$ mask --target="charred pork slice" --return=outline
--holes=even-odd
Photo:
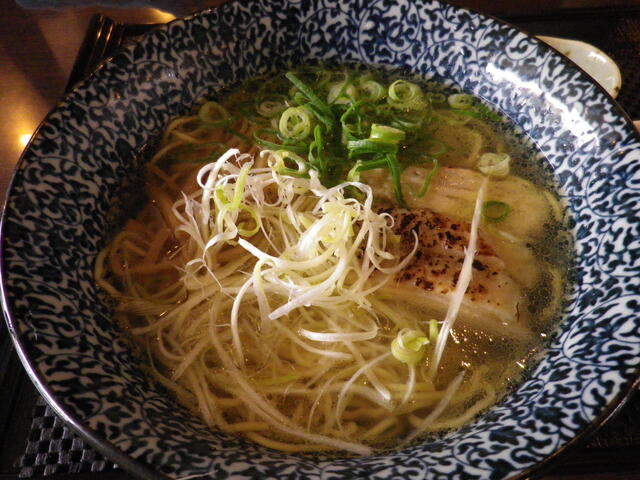
[[[408,251],[413,247],[416,235],[419,244],[412,261],[388,284],[382,289],[382,293],[412,304],[426,315],[436,318],[444,318],[461,269],[470,233],[470,224],[452,219],[425,209],[394,209],[385,210],[394,218],[394,232],[400,236],[404,248]],[[523,299],[523,290],[507,271],[505,264],[490,245],[480,236],[478,240],[477,251],[473,264],[473,274],[456,322],[461,326],[516,338],[527,338],[531,334],[526,322],[519,313],[519,305]]]

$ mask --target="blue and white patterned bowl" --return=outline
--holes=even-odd
[[[20,355],[34,382],[60,415],[112,460],[142,478],[179,477],[196,474],[240,478],[507,478],[535,470],[607,417],[637,380],[640,366],[640,142],[623,112],[586,75],[544,44],[501,22],[435,1],[339,0],[243,0],[167,25],[116,55],[63,101],[46,119],[19,164],[8,197],[2,225],[2,284],[5,315]],[[318,459],[275,452],[233,437],[210,431],[166,395],[142,373],[96,289],[91,269],[109,223],[110,208],[140,166],[135,160],[141,147],[154,139],[173,116],[186,113],[196,100],[212,94],[222,87],[279,66],[303,63],[312,58],[398,66],[482,97],[499,108],[540,148],[560,185],[575,238],[577,280],[556,337],[528,379],[503,401],[467,426],[436,441],[396,452],[364,458]]]

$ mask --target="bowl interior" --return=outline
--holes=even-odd
[[[637,135],[614,102],[576,67],[538,41],[501,22],[439,2],[334,1],[288,2],[282,5],[264,0],[236,1],[214,10],[169,24],[117,54],[48,116],[17,167],[2,224],[4,306],[7,319],[22,357],[35,382],[58,411],[122,466],[152,477],[150,471],[135,470],[142,463],[175,477],[209,472],[246,477],[310,476],[387,478],[392,474],[422,478],[473,475],[485,478],[506,478],[534,467],[590,427],[637,377],[640,362],[639,271],[640,150]],[[555,338],[527,380],[500,403],[468,425],[437,440],[400,451],[363,458],[313,458],[283,454],[207,429],[144,374],[93,280],[93,263],[115,218],[123,214],[122,193],[135,188],[141,164],[140,148],[153,142],[171,118],[186,113],[196,101],[249,77],[313,60],[390,65],[481,97],[501,110],[512,121],[517,134],[529,136],[553,171],[566,205],[576,247],[575,283]]]

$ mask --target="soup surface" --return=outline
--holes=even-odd
[[[211,428],[238,433],[268,447],[289,452],[341,450],[361,454],[401,445],[430,434],[457,428],[500,399],[541,347],[561,302],[569,248],[561,223],[561,211],[535,153],[501,132],[501,118],[476,98],[426,85],[414,79],[368,69],[307,67],[279,75],[256,79],[201,104],[195,114],[174,119],[167,128],[153,157],[146,163],[146,203],[99,255],[96,264],[97,283],[115,300],[117,319],[147,356],[147,370]]]

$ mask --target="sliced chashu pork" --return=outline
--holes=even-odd
[[[452,219],[426,209],[395,209],[385,210],[395,219],[394,232],[399,235],[405,250],[411,250],[417,234],[419,245],[413,259],[393,280],[381,289],[380,293],[413,305],[427,316],[442,319],[446,314],[462,265],[470,233],[470,223]],[[457,318],[458,325],[498,335],[524,339],[532,336],[524,314],[519,308],[524,298],[523,285],[511,275],[504,262],[481,233],[478,240],[477,251],[473,264],[473,274]]]
[[[409,167],[404,170],[401,179],[405,200],[409,208],[427,208],[437,213],[461,220],[470,221],[473,213],[477,193],[484,177],[480,172],[461,168],[441,167],[431,181],[428,192],[420,198],[411,193],[419,191],[430,169],[418,167]],[[486,201],[498,201],[506,203],[510,208],[509,214],[498,224],[489,227],[499,234],[504,233],[504,238],[516,241],[529,241],[537,238],[542,234],[545,225],[553,220],[554,210],[549,197],[544,191],[524,179],[510,175],[503,179],[491,179],[485,197]],[[396,197],[387,171],[380,169],[367,172],[363,177],[365,182],[372,186],[377,198],[393,202]]]

